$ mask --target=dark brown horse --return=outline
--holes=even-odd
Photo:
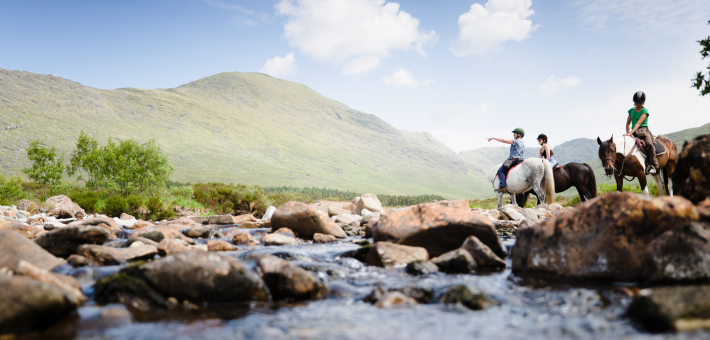
[[[594,173],[591,167],[587,164],[574,162],[565,165],[553,170],[553,174],[555,185],[555,192],[557,193],[565,191],[572,187],[576,188],[582,201],[596,197],[597,193],[596,189],[596,181]],[[516,195],[516,201],[520,207],[524,207],[530,194],[535,192],[530,191]]]
[[[602,141],[599,137],[597,140],[600,146],[599,151],[599,156],[607,176],[614,176],[617,186],[617,191],[621,193],[623,186],[623,181],[626,176],[630,176],[632,181],[634,177],[638,179],[644,194],[648,195],[647,181],[645,173],[645,159],[638,149],[634,138],[629,136],[614,137],[613,134],[610,140]],[[666,153],[657,156],[660,173],[656,173],[653,177],[659,189],[659,195],[663,196],[666,193],[673,197],[672,181],[670,179],[675,169],[677,158],[677,148],[674,142],[661,134],[655,138],[665,147]],[[661,174],[664,178],[661,182]]]

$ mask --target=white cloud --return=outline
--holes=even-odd
[[[289,44],[320,62],[338,65],[354,59],[342,72],[349,74],[367,72],[379,65],[380,59],[388,57],[395,50],[415,50],[423,54],[423,45],[435,43],[438,35],[433,31],[423,31],[419,29],[419,20],[401,10],[398,3],[385,3],[385,0],[282,0],[275,6],[278,13],[287,17],[287,21],[284,27],[284,35]]]
[[[431,116],[432,119],[439,121],[449,121],[447,120],[461,121],[467,118],[472,116],[477,113],[484,112],[488,110],[492,104],[492,102],[484,102],[478,108],[468,106],[462,103],[457,104],[457,105],[441,107],[435,112]]]
[[[275,57],[267,60],[266,62],[259,72],[265,73],[277,78],[293,75],[295,74],[295,61],[294,52],[288,54],[284,57]]]
[[[577,86],[581,83],[581,79],[575,76],[570,76],[567,78],[562,79],[558,79],[553,75],[551,75],[539,86],[538,91],[545,95],[551,95],[556,93],[562,88],[569,88]]]
[[[451,46],[450,51],[458,57],[478,56],[500,51],[502,43],[509,40],[520,41],[528,37],[538,26],[532,26],[532,20],[525,20],[535,13],[531,8],[532,0],[490,0],[483,6],[477,3],[472,5],[469,11],[461,15],[458,20],[459,32],[457,39]]]
[[[424,80],[416,80],[410,71],[402,67],[398,67],[391,75],[387,77],[383,77],[383,81],[388,84],[398,86],[409,86],[411,87],[424,86],[428,85],[434,81],[434,79]]]

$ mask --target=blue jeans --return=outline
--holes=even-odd
[[[507,186],[506,183],[506,177],[507,167],[503,166],[499,168],[498,172],[498,176],[500,181],[500,184],[499,188],[503,188]]]

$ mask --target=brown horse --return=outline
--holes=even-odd
[[[555,192],[559,193],[567,190],[573,186],[577,189],[582,202],[597,196],[596,180],[593,170],[588,164],[572,162],[553,170],[553,174],[555,185]],[[531,189],[530,191],[516,195],[516,201],[520,207],[524,207],[530,194],[536,194]],[[538,204],[540,203],[538,198]]]
[[[617,191],[622,192],[623,182],[626,176],[630,176],[632,181],[634,177],[638,179],[644,194],[648,195],[647,181],[645,173],[645,159],[636,146],[635,138],[628,136],[614,137],[613,134],[611,140],[603,141],[598,137],[597,141],[600,146],[599,151],[599,156],[607,176],[614,176],[617,186]],[[660,173],[656,173],[653,177],[658,186],[659,191],[659,195],[663,196],[666,193],[673,197],[672,181],[669,180],[675,170],[677,159],[677,148],[674,142],[664,136],[660,135],[655,137],[666,149],[665,153],[657,156]],[[661,182],[661,174],[662,172],[663,180]]]

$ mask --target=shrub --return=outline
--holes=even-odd
[[[199,183],[193,185],[195,200],[219,214],[223,214],[232,213],[236,214],[247,213],[252,213],[256,215],[262,215],[270,204],[270,201],[261,188],[257,186],[253,186],[216,183]]]
[[[167,219],[165,220],[172,218],[176,216],[175,212],[171,209],[167,209],[161,212],[156,216],[156,220],[162,220]]]
[[[0,204],[5,205],[9,205],[13,202],[26,197],[27,196],[23,188],[22,184],[22,180],[19,176],[15,177],[8,177],[0,173]]]
[[[137,218],[142,218],[143,212],[141,212],[141,207],[143,206],[144,202],[142,198],[140,196],[136,195],[130,195],[126,200],[127,205],[127,209],[126,213],[133,216]]]
[[[97,212],[97,203],[99,200],[99,194],[95,192],[80,192],[74,193],[68,196],[73,202],[77,204],[88,213],[92,213]]]
[[[113,195],[108,197],[105,201],[104,206],[104,213],[112,217],[120,217],[120,215],[128,210],[128,203],[126,199],[118,195]]]
[[[43,145],[42,141],[37,139],[30,142],[30,147],[26,150],[28,159],[33,163],[30,167],[22,170],[31,180],[41,185],[57,185],[61,180],[65,168],[62,157],[57,155],[56,147],[50,147]]]

